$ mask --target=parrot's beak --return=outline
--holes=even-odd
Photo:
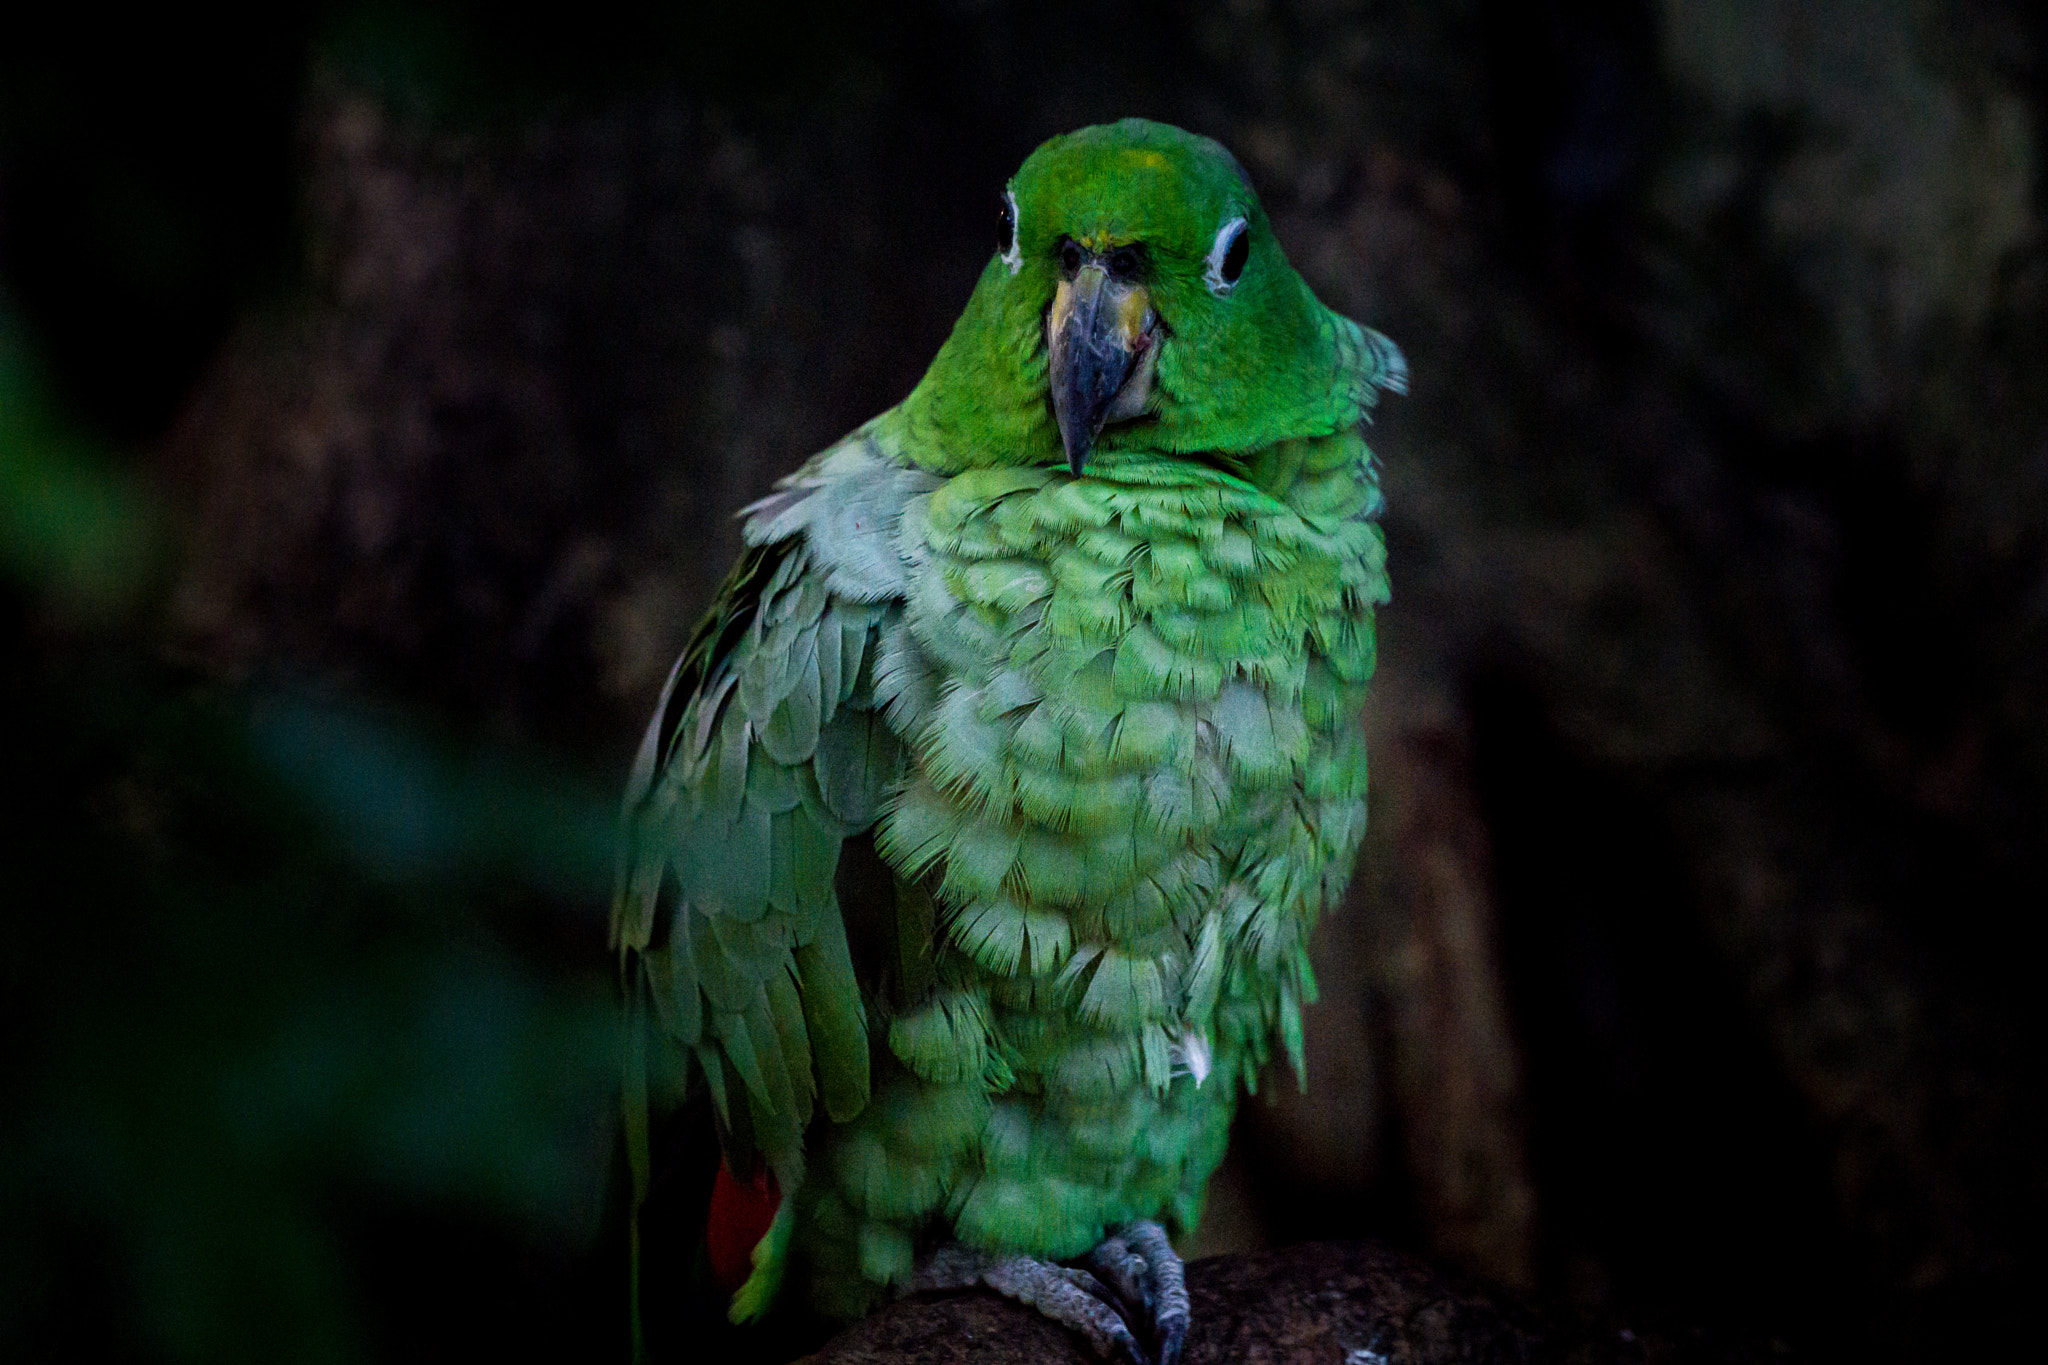
[[[1078,478],[1093,444],[1106,422],[1139,416],[1149,399],[1157,349],[1157,320],[1144,285],[1112,279],[1100,264],[1091,262],[1059,285],[1047,321],[1052,406],[1070,468]]]

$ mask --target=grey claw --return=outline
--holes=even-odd
[[[1128,1256],[1142,1265],[1142,1281],[1148,1289],[1140,1301],[1145,1316],[1151,1325],[1157,1348],[1156,1365],[1178,1365],[1184,1346],[1190,1314],[1190,1304],[1185,1285],[1184,1266],[1159,1223],[1147,1220],[1133,1223],[1120,1230],[1117,1239],[1128,1251]]]
[[[1135,1365],[1180,1365],[1189,1318],[1189,1307],[1181,1261],[1156,1222],[1133,1223],[1104,1239],[1085,1259],[1086,1268],[1056,1264],[1022,1256],[1003,1256],[954,1244],[938,1248],[923,1261],[909,1287],[912,1292],[984,1285],[1082,1334],[1099,1358]],[[1139,1332],[1156,1347],[1149,1352],[1141,1342]]]
[[[1183,1352],[1188,1324],[1186,1316],[1182,1315],[1174,1318],[1162,1317],[1159,1322],[1159,1348],[1157,1365],[1179,1365]]]
[[[1149,1317],[1152,1297],[1147,1264],[1144,1258],[1129,1247],[1121,1237],[1112,1235],[1088,1254],[1089,1268],[1119,1299],[1129,1315],[1138,1314]]]

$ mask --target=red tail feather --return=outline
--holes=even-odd
[[[781,1202],[780,1187],[765,1162],[748,1178],[735,1177],[722,1161],[715,1176],[705,1232],[709,1263],[716,1283],[729,1295],[744,1283],[752,1271],[751,1252],[771,1225]]]

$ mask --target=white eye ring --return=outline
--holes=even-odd
[[[1219,296],[1228,295],[1235,288],[1236,280],[1226,280],[1222,273],[1224,261],[1242,233],[1248,230],[1248,218],[1238,215],[1224,223],[1219,229],[1206,260],[1205,282],[1210,290]]]
[[[1005,187],[1004,196],[1009,208],[1010,218],[1010,242],[1008,250],[999,254],[999,259],[1003,261],[1011,275],[1015,276],[1021,268],[1021,238],[1018,207],[1013,189]]]

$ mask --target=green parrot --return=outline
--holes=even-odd
[[[844,1320],[906,1291],[988,1285],[1074,1327],[1104,1356],[1169,1365],[1180,1356],[1189,1303],[1169,1236],[1194,1229],[1237,1102],[1277,1046],[1301,1076],[1302,1006],[1315,998],[1308,933],[1346,884],[1366,820],[1363,694],[1374,664],[1373,608],[1387,599],[1375,463],[1360,431],[1379,390],[1405,390],[1405,361],[1390,340],[1322,306],[1286,259],[1241,167],[1216,141],[1130,118],[1051,139],[1029,156],[1002,194],[999,247],[926,375],[905,400],[814,457],[743,513],[745,550],[677,662],[634,766],[613,932],[629,997],[628,1147],[637,1215],[649,1181],[650,1116],[707,1094],[719,1145],[700,1253],[739,1323],[786,1301]]]

